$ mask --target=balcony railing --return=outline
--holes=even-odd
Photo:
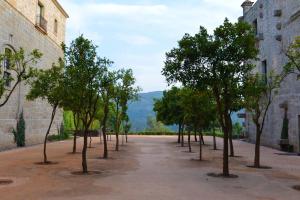
[[[36,19],[36,26],[46,33],[47,33],[47,21],[43,16],[39,15],[38,15]]]

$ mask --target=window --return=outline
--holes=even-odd
[[[54,33],[57,34],[58,32],[58,22],[56,18],[54,21]]]
[[[42,3],[40,2],[38,2],[38,14],[37,12],[38,16],[43,17],[44,17],[44,7]]]
[[[47,20],[45,18],[45,8],[42,3],[38,2],[37,13],[36,27],[44,33],[46,34],[47,32]]]
[[[7,70],[11,69],[10,68],[11,63],[10,62],[10,57],[12,54],[12,50],[8,48],[5,48],[5,52],[4,65],[4,71]]]
[[[9,72],[5,71],[3,75],[4,82],[6,87],[10,87],[11,85],[11,74]]]
[[[264,78],[266,85],[267,83],[268,77],[267,73],[268,73],[267,65],[267,61],[265,60],[263,61],[262,62],[262,74]]]
[[[253,27],[255,35],[258,35],[258,25],[257,20],[256,18],[253,22]]]
[[[11,57],[14,51],[11,48],[7,47],[4,50],[4,54],[3,65],[4,69],[3,67],[3,75],[4,83],[5,87],[9,87],[11,86],[11,82],[12,78],[11,77],[11,73],[8,71],[10,70],[12,66]]]

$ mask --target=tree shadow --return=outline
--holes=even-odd
[[[296,185],[292,187],[294,190],[300,191],[300,185]]]
[[[94,175],[100,175],[104,172],[98,171],[89,171],[86,173],[81,172],[83,171],[75,171],[70,173],[73,175],[80,176],[87,176],[91,175],[89,176]]]
[[[37,162],[33,164],[40,165],[56,165],[60,163],[58,162],[49,161],[45,162]]]
[[[13,180],[9,179],[0,179],[0,185],[8,185],[13,183]]]
[[[253,165],[247,165],[248,168],[261,169],[272,169],[272,167],[266,166],[260,165],[262,166],[257,167]]]
[[[220,178],[229,179],[238,178],[238,175],[230,174],[227,176],[225,176],[221,173],[208,173],[207,176],[215,178]]]

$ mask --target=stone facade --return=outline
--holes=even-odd
[[[37,63],[37,68],[44,69],[51,67],[53,63],[57,62],[58,58],[64,56],[59,44],[65,41],[65,24],[68,16],[56,0],[0,0],[0,50],[2,54],[7,47],[13,50],[19,49],[20,47],[24,48],[26,53],[30,52],[34,49],[39,49],[43,54],[43,58]],[[14,92],[11,98],[5,106],[0,108],[0,150],[8,148],[15,147],[13,139],[12,129],[16,126],[17,120],[19,113],[23,111],[26,124],[26,145],[38,144],[42,142],[49,123],[52,109],[45,101],[39,100],[32,102],[27,101],[25,97],[30,88],[22,83]],[[43,4],[44,14],[43,18],[48,22],[44,30],[37,26],[37,11],[38,3]],[[58,112],[51,132],[56,133],[58,127],[62,121],[62,112]],[[58,29],[54,30],[55,22]]]
[[[285,54],[287,48],[295,38],[295,37],[300,35],[300,0],[258,0],[254,3],[247,0],[242,5],[244,12],[243,16],[240,18],[251,24],[256,28],[257,38],[257,46],[260,52],[258,61],[256,61],[256,70],[263,73],[269,72],[273,70],[278,73],[282,72],[283,67],[287,61]],[[266,121],[266,125],[263,131],[262,140],[263,145],[279,148],[279,139],[280,141],[284,114],[284,109],[280,108],[280,104],[287,102],[288,107],[289,129],[289,143],[294,146],[295,151],[300,151],[300,83],[294,75],[290,75],[282,84],[278,95],[272,105],[268,113]],[[246,113],[246,130],[251,141],[255,141],[255,127],[252,122],[250,114]]]

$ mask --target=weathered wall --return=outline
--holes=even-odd
[[[39,49],[44,54],[41,60],[37,65],[39,69],[52,67],[52,63],[56,62],[58,58],[64,56],[60,48],[52,39],[38,31],[32,23],[17,11],[9,4],[5,1],[0,0],[0,51],[3,52],[5,47],[8,45],[16,49],[23,47],[26,51],[28,53],[34,49]],[[25,96],[28,91],[28,86],[21,84],[13,94],[8,103],[4,107],[0,108],[0,149],[14,147],[13,139],[12,128],[16,126],[16,120],[18,115],[23,109],[26,123],[26,144],[28,145],[40,143],[42,142],[47,128],[50,121],[51,107],[45,102],[40,100],[33,102],[29,102],[25,100]],[[57,133],[56,128],[62,121],[62,112],[58,112],[55,122],[51,131],[53,133]]]
[[[259,51],[260,49],[259,59],[256,63],[256,71],[262,72],[262,61],[267,60],[268,70],[269,71],[273,70],[278,73],[282,72],[283,67],[287,61],[285,54],[287,48],[291,43],[295,37],[300,35],[300,17],[299,17],[291,21],[291,16],[298,11],[300,11],[300,0],[258,0],[248,12],[244,16],[245,21],[252,23],[256,18],[258,22],[258,33],[263,33],[263,40],[259,40]],[[289,137],[290,143],[294,146],[296,151],[299,151],[299,140],[300,134],[298,118],[300,114],[300,82],[296,80],[296,76],[290,75],[282,84],[279,94],[276,98],[270,109],[266,121],[266,125],[262,137],[263,144],[277,148],[279,148],[279,140],[281,136],[281,132],[284,114],[284,110],[280,108],[280,104],[284,102],[288,102],[288,117],[290,121],[289,126]],[[248,112],[246,122],[246,127],[251,141],[255,141],[255,128],[251,120],[251,116]],[[274,16],[274,11],[279,9],[283,12],[281,16]],[[278,41],[275,37],[281,34],[282,40]],[[278,29],[279,25],[281,25],[281,29]]]

